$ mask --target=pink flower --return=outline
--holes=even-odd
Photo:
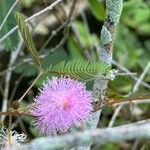
[[[36,118],[36,120],[34,124],[42,134],[49,135],[54,134],[58,132],[64,132],[68,130],[69,128],[75,124],[80,123],[86,120],[92,110],[91,100],[92,98],[92,93],[86,90],[85,84],[82,83],[69,78],[70,77],[63,77],[59,78],[55,77],[51,79],[53,80],[48,80],[40,91],[39,95],[35,98],[33,106],[31,112]]]

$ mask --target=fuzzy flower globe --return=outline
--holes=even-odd
[[[60,78],[55,77],[50,80],[49,80],[44,84],[42,89],[40,89],[40,93],[39,94],[34,100],[33,106],[31,110],[31,114],[35,116],[36,120],[34,124],[37,129],[43,134],[45,135],[49,135],[54,134],[58,132],[66,132],[72,125],[83,122],[86,120],[92,110],[91,100],[92,98],[92,93],[86,90],[85,84],[82,83],[65,76]]]

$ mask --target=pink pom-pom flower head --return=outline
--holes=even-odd
[[[92,93],[86,90],[85,84],[81,82],[76,81],[68,77],[63,77],[59,78],[55,77],[50,80],[49,80],[44,84],[42,89],[40,89],[40,93],[39,94],[34,100],[33,106],[31,110],[32,115],[36,116],[36,120],[34,124],[37,128],[42,134],[49,135],[54,134],[58,132],[64,132],[68,130],[72,125],[83,122],[86,120],[92,110],[91,100],[92,98]]]

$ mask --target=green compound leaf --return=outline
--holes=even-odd
[[[68,75],[74,78],[77,78],[81,80],[88,80],[92,79],[97,75],[103,75],[110,71],[110,66],[106,63],[101,62],[97,61],[92,61],[81,59],[77,59],[75,60],[69,60],[67,61],[65,60],[55,65],[50,65],[48,69],[49,74],[50,73],[59,74]]]
[[[40,68],[41,68],[41,64],[39,59],[37,50],[34,43],[31,35],[29,31],[29,29],[24,20],[22,16],[19,12],[16,12],[15,15],[16,20],[20,31],[25,43],[30,54],[34,63]]]

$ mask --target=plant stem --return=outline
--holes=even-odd
[[[23,99],[33,86],[43,73],[42,70],[39,74],[30,86],[23,95],[19,98],[18,102],[21,102]]]
[[[150,139],[150,119],[146,120],[140,121],[139,122],[131,123],[126,125],[122,125],[117,127],[100,129],[90,129],[85,131],[72,133],[60,136],[56,136],[52,137],[53,136],[47,137],[43,137],[37,138],[29,143],[23,146],[26,150],[37,150],[40,146],[40,150],[53,150],[62,149],[66,148],[67,149],[71,148],[75,146],[84,146],[89,145],[90,142],[96,143],[100,145],[105,144],[112,142],[121,142],[126,140],[143,139]]]
[[[9,71],[6,73],[5,80],[4,96],[2,103],[2,110],[0,111],[4,112],[7,111],[8,101],[8,97],[9,93],[10,83],[12,72],[13,71],[9,69],[13,66],[13,65],[19,54],[22,48],[23,41],[20,37],[20,40],[16,49],[17,50],[14,50],[11,54],[7,70]],[[1,116],[1,120],[2,122],[5,118],[5,116]]]
[[[19,115],[22,116],[20,115],[29,116],[33,117],[33,115],[29,113],[24,112],[12,111],[13,112],[9,111],[7,112],[0,112],[0,115],[13,115],[11,116],[15,115]]]

